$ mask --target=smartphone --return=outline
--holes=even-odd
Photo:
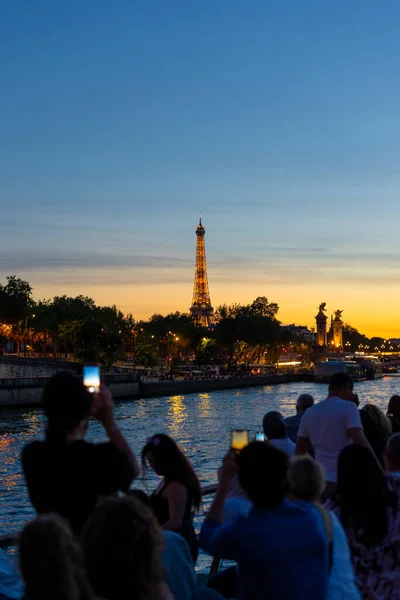
[[[241,429],[243,430],[231,430],[231,449],[237,453],[238,453],[245,447],[249,444],[249,434],[248,430]]]
[[[100,367],[96,365],[91,366],[83,366],[83,382],[86,387],[90,393],[99,392],[100,390]]]
[[[255,441],[258,442],[265,442],[265,434],[262,432],[258,432],[257,434],[256,432]]]

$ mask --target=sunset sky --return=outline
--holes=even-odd
[[[280,321],[313,326],[319,303],[325,300],[329,312],[343,308],[343,319],[367,334],[400,337],[400,252],[398,247],[400,208],[400,3],[396,0],[339,0],[335,2],[300,0],[68,0],[2,2],[0,17],[1,52],[0,57],[0,280],[13,273],[30,281],[36,298],[81,294],[93,296],[98,303],[116,304],[139,319],[176,310],[188,311],[192,295],[197,221],[201,209],[206,230],[208,269],[212,304],[247,302],[262,294],[280,305]]]

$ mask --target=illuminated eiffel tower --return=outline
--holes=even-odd
[[[190,310],[193,319],[195,323],[201,326],[210,328],[213,324],[213,308],[211,305],[208,282],[207,271],[205,245],[205,230],[200,216],[199,224],[196,230],[197,241],[196,248],[196,260],[194,286],[192,304]]]

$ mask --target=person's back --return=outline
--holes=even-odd
[[[131,471],[125,459],[112,443],[94,444],[82,440],[78,440],[67,444],[55,444],[49,441],[40,442],[36,441],[29,444],[23,449],[22,457],[23,467],[31,501],[38,514],[54,512],[68,519],[73,531],[79,533],[99,497],[128,490],[132,477]]]
[[[3,549],[0,548],[0,600],[20,600],[23,596],[23,583],[20,575],[15,566],[7,556]]]
[[[162,554],[162,558],[165,569],[165,581],[175,600],[191,600],[196,588],[196,577],[192,558],[188,544],[181,535],[171,531],[164,531],[163,534],[165,544]]]
[[[219,489],[201,530],[200,543],[204,550],[214,556],[233,560],[239,564],[239,586],[237,597],[241,600],[255,600],[265,596],[269,600],[325,600],[328,576],[328,546],[323,526],[313,507],[298,505],[286,499],[288,457],[281,451],[265,443],[252,443],[239,454],[239,478],[242,486],[255,506],[246,517],[241,517],[231,524],[222,524],[220,508],[229,483],[223,473]],[[234,469],[234,459],[227,457],[232,461],[222,471]]]
[[[283,439],[277,439],[277,438],[269,440],[269,444],[270,443],[275,447],[280,450],[284,452],[289,456],[294,456],[295,454],[295,449],[296,447],[294,443],[287,437]]]
[[[302,436],[303,432],[307,434],[313,446],[316,458],[324,467],[326,479],[329,481],[336,481],[336,465],[337,459],[342,449],[351,442],[347,434],[347,429],[351,426],[355,426],[359,423],[354,415],[354,423],[348,421],[353,415],[359,414],[354,404],[336,397],[332,397],[324,400],[308,410],[303,419],[300,425],[299,436]]]
[[[239,567],[240,598],[257,600],[262,593],[269,599],[307,600],[325,597],[327,578],[327,556],[325,536],[322,527],[313,511],[303,506],[299,506],[285,499],[282,504],[275,510],[260,511],[254,508],[247,517],[240,517],[234,524],[234,531],[226,532],[224,557],[235,560]],[[231,554],[228,550],[230,535],[234,536]],[[308,576],[304,577],[305,572]]]
[[[327,501],[325,506],[336,513],[345,530],[352,555],[352,560],[360,591],[364,598],[400,600],[400,573],[399,569],[400,559],[400,482],[384,474],[370,450],[356,445],[343,449],[338,462],[338,494]]]
[[[238,518],[242,516],[247,516],[252,508],[252,503],[247,499],[243,497],[228,497],[225,502],[224,507],[224,515],[223,519],[224,523],[232,523]]]
[[[60,373],[52,378],[44,390],[43,403],[48,420],[47,434],[44,441],[34,441],[24,447],[22,453],[22,461],[24,473],[31,501],[37,513],[56,513],[66,518],[75,532],[79,533],[82,527],[96,503],[98,497],[128,490],[131,482],[137,472],[134,458],[113,420],[111,395],[106,389],[99,395],[102,413],[99,417],[111,441],[101,444],[87,443],[84,438],[88,420],[92,409],[92,398],[78,379],[67,373]]]
[[[337,483],[337,462],[340,452],[354,440],[360,438],[360,442],[367,444],[362,432],[360,416],[356,406],[353,402],[342,398],[347,393],[352,394],[352,383],[349,377],[343,373],[339,373],[332,377],[329,397],[308,409],[301,421],[298,434],[296,452],[301,455],[306,452],[309,440],[314,448],[316,460],[323,466],[327,483]]]

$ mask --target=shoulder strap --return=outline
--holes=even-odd
[[[328,571],[330,575],[332,569],[333,563],[333,520],[330,511],[320,504],[315,502],[315,506],[320,513],[323,520],[324,526],[328,541]]]

